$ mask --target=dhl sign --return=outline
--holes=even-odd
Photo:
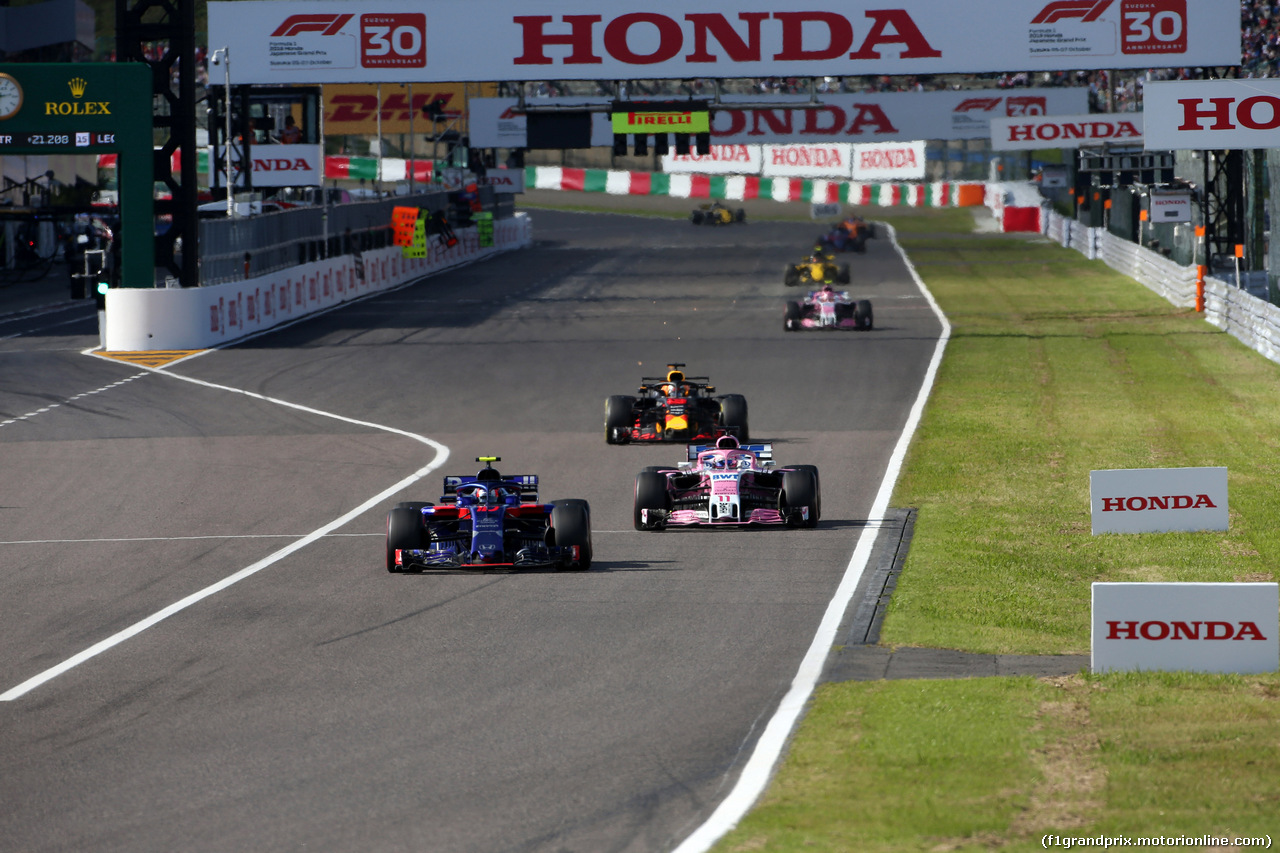
[[[431,121],[423,116],[422,108],[435,101],[441,104],[446,122],[460,121],[454,127],[465,135],[468,97],[493,97],[498,92],[496,83],[446,84],[425,83],[414,85],[386,83],[380,87],[374,84],[328,84],[323,87],[324,115],[324,132],[326,136],[353,135],[375,135],[378,131],[378,115],[380,110],[383,135],[410,133],[410,117],[412,112],[412,132],[426,134],[433,132]]]

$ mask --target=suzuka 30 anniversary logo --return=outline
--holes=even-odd
[[[1117,40],[1122,54],[1185,53],[1187,49],[1187,23],[1186,0],[1118,0],[1053,0],[1044,5],[1030,20],[1028,52],[1033,56],[1115,55]]]
[[[426,15],[421,13],[362,13],[357,20],[352,13],[298,14],[287,16],[273,31],[268,42],[269,63],[272,67],[317,68],[354,68],[358,66],[364,68],[422,68],[427,65],[426,46]]]

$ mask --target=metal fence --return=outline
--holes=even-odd
[[[391,243],[392,208],[399,206],[419,207],[433,213],[446,212],[455,223],[456,194],[440,191],[377,200],[311,207],[302,207],[241,218],[201,220],[199,229],[200,279],[202,285],[218,284],[226,281],[253,277],[327,257],[384,247]],[[499,219],[510,215],[509,205],[499,204],[491,188],[480,188],[480,202]]]

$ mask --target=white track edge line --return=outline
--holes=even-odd
[[[674,853],[705,853],[743,818],[763,792],[774,772],[785,746],[818,682],[846,610],[870,558],[878,529],[866,528],[861,534],[835,594],[829,603],[811,644],[788,691],[767,724],[732,790],[706,820],[675,848]],[[881,519],[885,514],[909,446],[919,425],[951,333],[951,325],[897,240],[895,228],[885,225],[893,245],[919,289],[925,296],[942,325],[942,331],[917,396],[893,453],[869,515]]]
[[[255,393],[172,373],[156,368],[142,367],[145,370],[214,389],[235,393],[290,408],[407,437],[432,447],[437,452],[428,464],[334,520],[257,562],[160,610],[1,694],[0,701],[12,701],[25,695],[35,688],[127,640],[171,616],[251,576],[312,543],[421,479],[444,464],[450,455],[447,447],[426,437],[395,428],[347,417]]]

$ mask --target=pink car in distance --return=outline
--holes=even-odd
[[[784,327],[786,331],[813,330],[870,330],[873,325],[872,303],[867,299],[855,300],[850,297],[848,291],[838,291],[826,284],[821,290],[809,291],[802,301],[787,301],[784,315]]]

